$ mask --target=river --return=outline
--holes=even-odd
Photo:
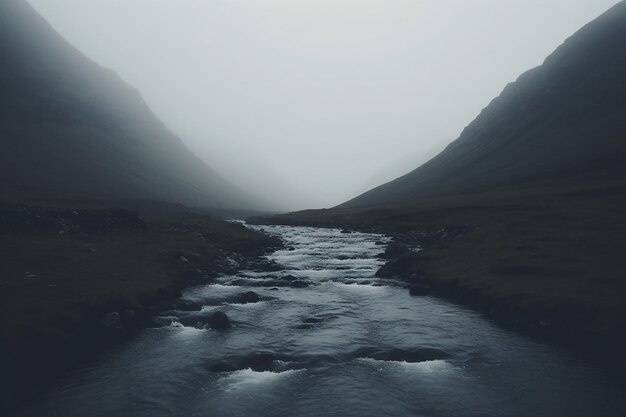
[[[243,271],[236,276],[222,276],[213,283],[185,290],[183,300],[203,305],[202,313],[225,311],[233,326],[222,331],[179,324],[190,312],[178,311],[162,313],[172,324],[143,331],[135,340],[110,350],[85,367],[70,374],[35,403],[21,409],[17,416],[150,416],[342,416],[569,416],[626,416],[626,390],[618,377],[576,354],[500,328],[473,311],[431,296],[412,297],[402,283],[374,278],[375,271],[384,263],[375,256],[383,250],[384,236],[305,227],[265,226],[261,229],[284,238],[287,248],[268,256],[283,266],[285,271],[269,272]],[[239,294],[253,290],[262,301],[244,304],[233,302]],[[281,286],[273,285],[288,275],[310,285]]]

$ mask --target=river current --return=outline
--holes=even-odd
[[[172,323],[163,327],[144,330],[135,340],[110,350],[89,365],[69,375],[41,399],[16,413],[20,416],[131,416],[323,416],[534,416],[626,416],[626,390],[615,376],[573,353],[500,328],[473,311],[431,296],[412,297],[402,283],[373,277],[383,262],[376,257],[384,248],[385,237],[373,234],[343,233],[339,230],[280,226],[262,226],[264,231],[282,237],[287,248],[267,256],[284,267],[284,271],[268,272],[243,271],[235,276],[220,276],[214,283],[187,289],[182,300],[202,305],[202,314],[220,310],[231,319],[232,327],[223,331],[181,324],[190,313],[183,311],[164,312],[162,317]],[[246,291],[254,291],[261,299],[244,304],[233,300]],[[273,285],[285,281],[299,284]]]

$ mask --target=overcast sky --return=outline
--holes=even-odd
[[[67,39],[96,62],[117,71],[124,80],[139,89],[152,109],[187,145],[232,183],[270,197],[288,209],[332,206],[413,169],[442,149],[511,81],[538,64],[572,33],[619,1],[615,0],[102,0],[28,0]]]

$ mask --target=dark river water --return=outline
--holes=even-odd
[[[267,232],[281,236],[292,250],[282,250],[268,256],[283,265],[286,271],[260,273],[248,271],[219,278],[216,283],[185,290],[183,299],[203,304],[203,312],[224,311],[234,323],[229,330],[214,330],[183,326],[176,319],[189,313],[168,311],[172,325],[143,331],[137,339],[110,351],[89,366],[71,374],[37,403],[22,409],[17,416],[226,416],[553,416],[626,416],[626,390],[609,371],[592,365],[579,356],[499,328],[472,311],[433,297],[412,297],[400,283],[373,278],[382,261],[375,258],[385,247],[376,244],[383,236],[301,227],[265,226]],[[311,283],[307,288],[264,287],[265,280],[274,280],[289,274]],[[233,297],[253,289],[264,301],[245,304],[232,303]]]

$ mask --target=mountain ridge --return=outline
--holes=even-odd
[[[22,0],[5,0],[0,5],[0,89],[4,92],[0,107],[0,145],[3,150],[0,160],[0,188],[4,195],[79,195],[91,198],[160,200],[188,205],[224,209],[266,209],[270,205],[239,190],[218,175],[187,148],[181,139],[171,132],[154,114],[136,89],[125,83],[114,71],[101,67],[65,41],[28,3]]]
[[[549,178],[580,176],[583,170],[600,177],[625,174],[626,141],[621,140],[626,129],[626,57],[622,52],[626,46],[626,2],[622,1],[570,37],[538,66],[522,74],[515,82],[509,83],[498,97],[494,98],[462,132],[460,136],[435,157],[411,172],[388,183],[384,184],[338,206],[343,208],[405,202],[426,196],[479,191],[492,187]],[[593,144],[592,135],[603,135],[600,143]]]

